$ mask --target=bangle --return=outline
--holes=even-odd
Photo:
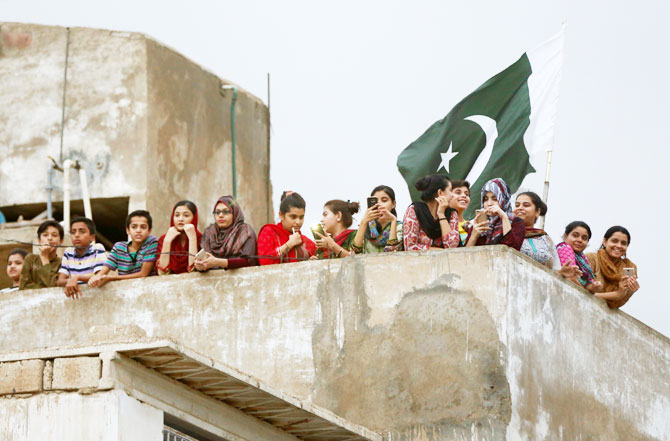
[[[339,258],[341,255],[344,249],[342,246],[341,249],[337,255],[335,256]]]
[[[445,217],[439,218],[441,217],[438,217],[438,221],[446,220],[448,221],[449,219]]]
[[[363,248],[361,245],[360,247],[352,243],[351,245],[352,249],[355,253],[361,253],[363,252]]]

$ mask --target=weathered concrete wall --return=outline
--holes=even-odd
[[[114,283],[98,291],[85,289],[84,297],[76,302],[65,298],[60,290],[27,291],[0,297],[3,320],[0,324],[0,353],[39,347],[92,343],[105,338],[104,326],[140,326],[148,336],[168,337],[257,378],[278,389],[328,409],[350,421],[381,432],[393,440],[472,440],[599,439],[606,440],[670,439],[670,382],[666,379],[670,366],[670,341],[620,311],[611,311],[600,301],[505,247],[483,247],[472,250],[462,249],[427,255],[404,253],[219,272],[183,275]],[[117,332],[117,340],[133,339]]]
[[[182,56],[141,34],[72,27],[70,34],[62,159],[78,160],[87,169],[91,198],[130,196],[129,210],[148,208],[155,217],[155,233],[162,234],[169,224],[170,207],[178,200],[188,198],[197,203],[203,214],[210,212],[212,204],[220,195],[232,193],[231,164],[230,95],[224,98],[219,92],[219,79]],[[68,32],[66,28],[0,22],[0,124],[7,129],[0,132],[0,206],[46,202],[47,154],[59,160],[63,83]],[[257,227],[272,219],[269,176],[268,113],[265,105],[246,91],[240,89],[236,113],[238,193],[251,222]],[[62,175],[56,172],[54,200],[62,200]],[[77,174],[73,178],[73,199],[82,198]],[[201,228],[209,222],[209,216],[202,216]]]

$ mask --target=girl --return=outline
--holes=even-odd
[[[206,228],[201,241],[201,246],[206,252],[206,257],[202,259],[196,259],[194,263],[197,271],[206,271],[210,269],[232,269],[256,265],[256,253],[257,239],[256,234],[252,227],[244,222],[245,217],[236,200],[231,196],[223,196],[217,200],[213,212],[215,222]]]
[[[24,250],[19,248],[13,248],[8,255],[6,272],[13,286],[0,290],[0,293],[10,292],[18,290],[24,259],[28,253]]]
[[[380,185],[373,189],[370,196],[377,198],[377,204],[367,209],[360,223],[351,247],[355,253],[375,253],[397,251],[402,251],[402,222],[397,221],[395,194],[392,188],[384,185]]]
[[[403,222],[403,233],[404,249],[408,251],[450,248],[456,248],[460,242],[458,230],[458,223],[459,219],[457,211],[449,207],[452,198],[451,187],[451,181],[443,175],[436,174],[423,177],[416,182],[415,188],[421,192],[422,201],[411,204],[407,210]]]
[[[263,257],[259,258],[260,265],[265,265],[306,260],[315,255],[316,247],[314,242],[299,232],[304,222],[305,210],[305,201],[299,194],[291,191],[285,191],[282,195],[279,210],[280,223],[274,224],[268,224],[262,227],[259,233],[258,253]]]
[[[468,221],[464,219],[464,212],[468,208],[470,201],[470,185],[468,181],[464,180],[454,180],[452,183],[452,198],[450,203],[450,207],[456,210],[459,216],[458,229],[461,242],[459,246],[465,246],[468,238]]]
[[[592,267],[596,280],[602,283],[604,292],[595,295],[604,299],[610,308],[618,308],[624,305],[639,288],[637,280],[637,266],[625,256],[630,242],[630,234],[626,228],[619,226],[613,226],[606,231],[601,247],[597,253],[590,253],[586,255]],[[630,268],[634,275],[624,275],[624,269]]]
[[[519,251],[539,263],[553,270],[559,275],[569,279],[573,279],[583,275],[578,267],[568,262],[561,266],[561,263],[552,240],[544,230],[534,228],[534,224],[540,216],[546,215],[547,211],[547,206],[536,193],[528,191],[519,194],[515,200],[514,216],[519,218],[524,222],[525,230],[525,237]]]
[[[357,231],[349,229],[353,222],[352,215],[359,211],[359,204],[356,202],[352,202],[340,200],[331,200],[325,204],[321,222],[326,235],[315,234],[321,237],[316,239],[319,258],[337,258],[349,256],[354,253],[352,250],[352,244]]]
[[[200,245],[202,234],[197,228],[198,220],[198,215],[197,208],[193,202],[185,200],[176,203],[173,209],[170,223],[170,227],[166,233],[159,238],[158,245],[159,258],[156,266],[159,275],[166,274],[178,274],[193,271],[195,255],[200,249]]]
[[[588,225],[581,221],[574,221],[567,225],[563,237],[563,242],[556,246],[557,253],[559,257],[561,265],[568,263],[573,265],[577,265],[582,273],[580,277],[569,279],[573,282],[583,287],[592,293],[599,292],[602,288],[602,283],[594,280],[594,275],[588,260],[583,253],[591,237],[591,231]]]
[[[504,244],[520,251],[525,234],[525,223],[519,218],[514,217],[511,206],[511,193],[509,188],[502,178],[496,178],[485,183],[481,190],[481,205],[487,216],[487,220],[480,223],[471,223],[470,234],[466,246]]]

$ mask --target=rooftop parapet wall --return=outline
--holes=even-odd
[[[539,439],[666,440],[670,431],[670,381],[670,341],[620,311],[609,310],[604,303],[506,247],[482,247],[425,254],[402,253],[290,264],[112,283],[97,291],[84,288],[84,297],[76,302],[66,298],[59,289],[0,294],[0,353],[61,345],[92,344],[104,340],[131,341],[141,335],[170,338],[256,378],[278,390],[331,411],[348,420],[384,434],[391,440],[534,440]]]
[[[0,138],[0,206],[46,203],[47,171],[51,164],[47,156],[60,160],[61,119],[64,104],[64,115],[62,159],[78,160],[87,172],[91,198],[129,197],[129,210],[148,208],[153,213],[155,230],[163,232],[168,226],[172,205],[183,198],[195,201],[203,214],[208,213],[219,195],[232,194],[231,134],[230,113],[232,93],[221,95],[219,87],[222,80],[176,52],[141,34],[82,28],[71,28],[0,22],[0,124],[3,128]],[[269,175],[268,109],[261,100],[240,88],[235,112],[238,195],[248,220],[257,228],[273,219]],[[62,201],[62,173],[55,173],[53,201]],[[72,178],[72,199],[81,199],[79,180]],[[63,104],[63,89],[66,64],[67,78],[65,100]],[[207,225],[209,217],[202,215],[201,228]]]

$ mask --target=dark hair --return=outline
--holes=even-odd
[[[519,196],[524,195],[528,196],[535,207],[540,210],[540,216],[545,216],[547,212],[548,208],[546,204],[542,200],[536,193],[530,191],[526,191],[521,193],[517,195],[517,200]]]
[[[346,228],[350,227],[353,221],[352,215],[359,211],[360,205],[358,202],[352,202],[340,200],[329,200],[324,206],[334,213],[338,213],[338,212],[342,214],[342,223]]]
[[[177,202],[173,208],[173,210],[181,206],[184,206],[188,208],[194,216],[197,212],[197,208],[196,205],[192,202],[188,200],[183,200],[178,202]]]
[[[65,239],[64,238],[64,230],[61,224],[55,220],[51,219],[52,220],[47,220],[41,223],[37,230],[37,237],[40,238],[41,234],[50,226],[54,227],[58,230],[60,237],[61,240]]]
[[[24,249],[18,248],[13,248],[8,255],[8,259],[13,255],[19,254],[20,255],[25,259],[25,258],[28,253]]]
[[[564,235],[567,236],[576,228],[579,227],[585,228],[588,234],[588,238],[591,239],[592,235],[591,229],[590,228],[585,222],[581,221],[573,221],[566,226]]]
[[[290,211],[291,208],[305,209],[306,204],[305,201],[298,193],[289,191],[284,191],[281,196],[280,203],[279,211],[284,214]]]
[[[466,180],[453,180],[452,183],[452,190],[456,188],[462,187],[466,187],[469,191],[470,189],[470,183]]]
[[[91,219],[81,216],[75,216],[71,221],[70,228],[76,223],[80,222],[85,224],[89,230],[89,232],[92,236],[96,234],[96,227],[94,223]]]
[[[387,194],[392,201],[395,202],[395,194],[394,190],[390,187],[385,185],[380,185],[376,187],[375,187],[370,194],[370,196],[374,196],[374,194],[380,191],[382,191]],[[395,208],[394,207],[391,211],[392,214],[397,217],[397,213]]]
[[[629,245],[631,241],[631,237],[629,231],[625,228],[621,226],[612,226],[605,232],[604,239],[607,240],[615,233],[618,232],[625,234],[628,238],[628,243]]]
[[[416,182],[415,187],[418,191],[421,191],[421,201],[428,202],[435,199],[437,192],[446,188],[451,181],[446,175],[434,174],[433,175],[425,176],[421,178]]]
[[[152,227],[152,218],[149,212],[145,210],[136,210],[128,214],[128,215],[126,219],[126,228],[129,228],[133,217],[144,217],[147,221],[149,229],[153,228]]]

